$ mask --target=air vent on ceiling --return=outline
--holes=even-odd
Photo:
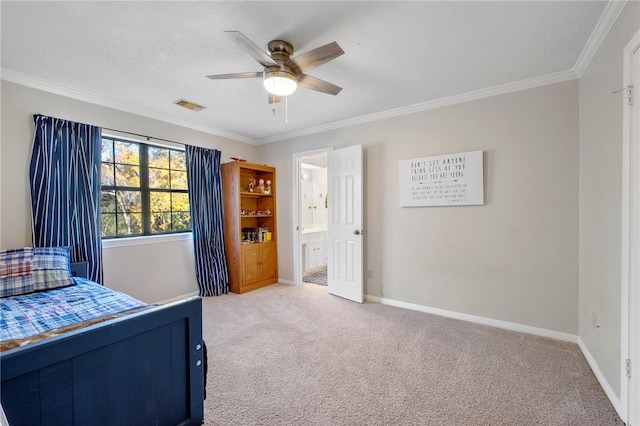
[[[193,111],[197,112],[202,110],[206,108],[207,107],[182,99],[180,99],[174,102],[175,104]]]

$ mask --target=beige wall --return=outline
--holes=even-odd
[[[622,95],[611,95],[612,91],[623,85],[623,48],[640,27],[640,2],[628,2],[580,80],[580,256],[579,335],[597,363],[613,391],[620,396],[620,374],[621,240],[622,128]],[[591,325],[594,313],[602,323],[599,332]]]
[[[0,248],[6,249],[31,245],[30,204],[28,181],[28,165],[33,136],[33,114],[43,114],[75,121],[222,150],[222,159],[235,155],[254,160],[256,147],[216,136],[129,113],[2,81],[1,117],[0,210]],[[187,240],[104,249],[104,261],[105,285],[126,292],[147,302],[155,302],[174,298],[197,291],[194,268],[191,240]]]
[[[278,171],[278,193],[279,269],[281,278],[293,281],[292,248],[292,154],[324,147],[341,147],[356,144],[363,144],[365,164],[365,270],[370,270],[373,278],[366,281],[365,292],[370,295],[573,334],[578,332],[578,81],[572,81],[360,125],[260,146],[261,161],[276,166]],[[485,206],[400,208],[398,191],[398,160],[483,149],[485,166]]]

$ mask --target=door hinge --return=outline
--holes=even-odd
[[[630,359],[626,359],[625,362],[626,366],[625,368],[627,377],[630,378],[631,378],[631,361]]]
[[[630,84],[622,88],[612,91],[612,94],[621,93],[621,92],[625,92],[627,97],[627,105],[633,105],[633,90],[634,86]]]

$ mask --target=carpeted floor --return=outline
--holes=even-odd
[[[233,294],[203,299],[203,334],[208,346],[209,371],[205,412],[205,425],[474,425],[623,425],[589,367],[577,345],[373,303],[357,304],[328,294],[326,287],[304,284],[300,286],[274,285],[241,295]]]
[[[326,267],[318,271],[307,274],[303,276],[303,282],[311,283],[321,285],[327,285],[327,269]]]

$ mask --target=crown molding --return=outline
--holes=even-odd
[[[257,140],[257,144],[265,144],[279,141],[328,131],[342,128],[419,112],[505,94],[534,88],[567,81],[577,79],[577,74],[572,70],[568,70],[505,84],[452,96],[371,114],[305,129],[283,133]]]
[[[259,139],[252,139],[245,136],[210,128],[202,127],[167,116],[147,111],[140,108],[113,100],[100,97],[6,69],[1,69],[1,79],[45,91],[79,100],[112,108],[215,135],[223,137],[253,145],[260,145],[357,125],[462,103],[562,82],[577,79],[578,75],[572,70],[558,72],[452,96],[348,119],[317,126],[279,134]]]
[[[626,4],[628,0],[610,0],[607,4],[587,42],[576,62],[573,69],[577,76],[581,77],[602,43]]]
[[[56,94],[78,100],[119,110],[187,128],[249,144],[256,145],[256,140],[245,136],[218,129],[198,126],[186,121],[178,120],[173,117],[149,111],[130,104],[123,103],[116,100],[97,96],[83,91],[71,88],[8,69],[2,68],[0,71],[0,79],[32,88]]]

